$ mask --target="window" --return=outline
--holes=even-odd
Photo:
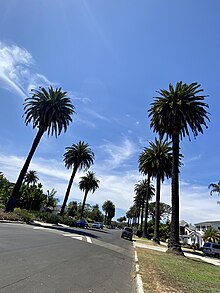
[[[213,248],[218,249],[220,249],[220,244],[213,244]]]

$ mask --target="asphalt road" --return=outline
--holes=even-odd
[[[49,292],[64,293],[68,292],[81,293],[87,292],[96,293],[130,293],[135,291],[134,276],[134,254],[132,242],[120,238],[120,230],[112,230],[74,229],[66,228],[53,229],[27,225],[0,223],[0,292],[3,293],[51,293]]]

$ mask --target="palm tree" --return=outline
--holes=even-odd
[[[24,178],[24,183],[25,183],[29,186],[30,184],[34,184],[32,185],[36,184],[39,179],[39,178],[36,171],[32,170],[28,171],[30,172],[27,172]]]
[[[213,192],[219,193],[218,194],[219,196],[220,192],[220,179],[217,184],[213,183],[212,183],[208,186],[209,190],[211,187],[212,189],[210,193],[211,196]]]
[[[57,204],[59,201],[59,199],[54,197],[57,192],[54,188],[50,191],[51,190],[47,190],[47,193],[45,203],[45,207],[49,208],[53,208],[54,209],[57,205]]]
[[[126,216],[128,220],[127,225],[130,226],[132,225],[132,219],[134,215],[134,206],[131,206],[127,212],[126,211]],[[104,210],[103,206],[102,209]]]
[[[204,233],[203,240],[206,242],[215,242],[213,243],[217,242],[217,244],[220,240],[220,234],[217,229],[215,229],[212,227],[208,228],[207,231],[206,229]]]
[[[103,211],[105,211],[105,224],[110,225],[111,225],[111,221],[112,219],[115,215],[115,206],[113,202],[109,200],[108,200],[104,202],[102,206]]]
[[[160,195],[161,181],[163,182],[166,176],[167,178],[171,177],[172,160],[172,156],[171,151],[170,142],[155,138],[155,142],[149,142],[149,147],[145,148],[142,154],[140,170],[141,168],[144,172],[144,166],[149,167],[151,175],[156,178],[156,198],[155,221],[155,225],[153,241],[159,244],[159,236],[160,208]],[[148,171],[146,168],[146,172]]]
[[[33,128],[37,128],[38,130],[29,153],[22,169],[21,170],[10,197],[5,210],[6,212],[13,211],[18,197],[20,188],[26,174],[32,158],[43,135],[46,131],[50,135],[55,135],[55,138],[62,133],[62,129],[65,133],[69,124],[72,120],[71,115],[75,112],[74,107],[69,97],[67,97],[67,92],[63,92],[60,87],[54,90],[52,87],[48,87],[48,91],[44,88],[40,86],[39,90],[32,89],[33,94],[32,97],[25,99],[24,107],[24,111],[25,121],[26,125],[33,121]]]
[[[79,141],[77,144],[73,144],[71,147],[67,147],[64,156],[65,167],[68,169],[72,168],[72,173],[69,181],[64,199],[61,210],[60,215],[63,215],[68,199],[73,181],[78,170],[82,170],[87,171],[93,163],[94,159],[94,154],[91,149],[90,149],[88,144],[83,141]]]
[[[171,227],[171,231],[168,246],[168,252],[171,252],[179,254],[183,254],[179,240],[179,157],[180,141],[183,137],[188,136],[190,137],[189,130],[190,128],[195,138],[199,133],[203,133],[203,127],[207,128],[206,120],[209,121],[207,109],[208,105],[204,102],[205,96],[201,94],[202,90],[197,82],[188,85],[178,81],[175,88],[170,83],[168,91],[163,89],[158,92],[160,96],[155,98],[149,110],[149,117],[151,117],[151,121],[150,125],[156,133],[157,132],[162,138],[165,136],[171,138],[172,142],[172,179],[171,198],[172,206]]]
[[[90,190],[93,194],[95,191],[95,190],[99,188],[99,184],[100,182],[96,177],[94,172],[90,171],[88,171],[86,175],[81,177],[79,183],[79,188],[83,191],[85,192],[82,206],[81,213],[81,220],[83,217],[83,213],[87,197],[89,191],[90,193]]]
[[[135,216],[137,219],[137,224],[136,222],[137,227],[139,227],[140,217],[141,215],[141,230],[142,232],[142,227],[143,219],[142,214],[143,216],[143,201],[144,201],[143,197],[143,193],[140,192],[137,188],[136,184],[134,189],[136,196],[135,194],[134,201],[135,212]]]
[[[140,227],[141,235],[143,232],[143,219],[145,215],[145,223],[147,223],[147,217],[149,217],[145,214],[148,214],[146,210],[148,210],[148,203],[154,193],[153,191],[154,189],[152,185],[149,186],[147,178],[134,185],[136,186],[135,187],[134,190],[136,194],[135,200],[134,198],[135,205],[137,208],[138,214],[137,212],[138,220],[138,227],[139,225],[139,217],[141,214],[141,220]],[[146,228],[146,224],[144,224],[144,228]],[[149,189],[149,195],[148,192],[148,187]]]

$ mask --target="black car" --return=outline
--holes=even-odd
[[[132,228],[128,227],[125,227],[122,231],[121,238],[128,238],[131,242],[132,240],[133,232]]]
[[[88,222],[86,220],[80,219],[82,220],[78,220],[76,224],[77,227],[84,228],[88,228]]]

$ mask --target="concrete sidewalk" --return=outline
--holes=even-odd
[[[205,262],[209,263],[213,265],[220,266],[220,259],[208,257],[207,256],[195,254],[192,251],[191,253],[186,251],[183,248],[184,255],[187,257],[194,258],[198,258],[204,261]],[[167,248],[167,247],[160,245],[154,245],[146,244],[136,241],[132,243],[136,249],[136,247],[138,247],[142,248],[155,250],[157,251],[166,252]]]

